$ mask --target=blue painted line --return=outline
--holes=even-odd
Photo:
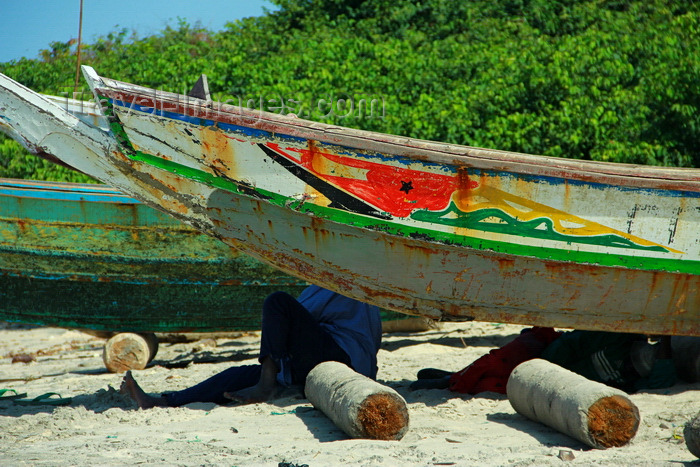
[[[503,171],[497,171],[468,168],[468,174],[478,176],[482,175],[516,179],[536,183],[542,183],[550,185],[561,185],[566,184],[602,190],[618,190],[624,192],[635,192],[665,197],[671,197],[700,198],[700,192],[660,189],[651,189],[612,185],[601,183],[538,175],[520,174]],[[112,103],[121,107],[152,115],[154,114],[169,119],[181,121],[197,126],[214,126],[235,133],[257,138],[272,138],[304,143],[308,141],[307,139],[283,134],[274,134],[267,131],[254,129],[247,127],[213,121],[181,114],[175,112],[155,109],[151,107],[141,106],[135,103],[130,104],[119,100],[111,99]],[[387,155],[379,153],[363,154],[357,152],[356,148],[337,145],[332,145],[334,152],[364,159],[370,159],[379,158],[384,161],[397,161],[405,165],[414,165],[418,162],[427,167],[437,167],[451,174],[457,173],[457,167],[417,160],[404,156]],[[343,151],[338,151],[339,147]]]
[[[214,121],[185,115],[170,111],[166,111],[161,109],[155,109],[152,107],[142,106],[135,103],[130,104],[119,100],[111,100],[112,104],[128,109],[132,111],[136,111],[150,115],[155,115],[192,124],[198,126],[215,126],[234,133],[239,133],[250,137],[261,138],[269,138],[271,133],[264,130],[259,130],[248,127]],[[292,141],[305,142],[306,139],[295,137],[288,135],[275,135],[279,138],[288,139]]]
[[[98,193],[122,195],[122,192],[107,185],[97,184],[87,184],[64,182],[47,182],[29,180],[15,179],[4,179],[0,178],[0,188],[26,188],[35,190],[54,191],[82,192],[89,193]]]
[[[137,200],[122,194],[117,195],[98,193],[53,191],[30,189],[16,189],[4,187],[0,187],[0,195],[9,196],[19,198],[31,198],[51,200],[70,201],[81,201],[110,203],[133,204],[143,204]]]

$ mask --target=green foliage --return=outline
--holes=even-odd
[[[170,91],[186,92],[201,73],[206,73],[215,99],[245,104],[345,126],[453,143],[554,156],[627,163],[700,167],[700,64],[699,3],[676,0],[474,0],[467,2],[432,0],[392,2],[388,0],[275,0],[280,9],[262,16],[229,23],[223,31],[213,32],[183,20],[153,36],[140,39],[126,30],[112,32],[83,47],[83,61],[105,76]],[[52,43],[39,60],[22,59],[0,65],[0,71],[43,93],[72,92],[76,61],[75,43]],[[337,105],[341,98],[379,102],[372,113]],[[3,145],[0,151],[0,169],[13,157]],[[337,103],[331,113],[325,102]]]
[[[0,135],[0,177],[9,178],[63,181],[81,183],[92,183],[95,181],[88,176],[59,165],[53,163],[34,155],[28,154],[24,148],[17,142],[1,134]]]

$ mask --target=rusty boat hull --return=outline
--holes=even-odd
[[[61,156],[64,161],[289,274],[391,310],[445,320],[482,320],[555,327],[700,336],[700,171],[567,160],[423,141],[332,126],[150,89],[101,77],[86,66],[83,71],[111,127],[107,134],[71,119],[21,86],[4,78],[0,113],[27,145]],[[65,157],[62,145],[77,140],[82,149]]]
[[[110,187],[104,185],[0,179],[0,321],[119,332],[203,332],[253,330],[260,328],[260,311],[264,297],[278,289],[297,294],[306,286],[305,282],[274,269]]]

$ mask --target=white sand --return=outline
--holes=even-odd
[[[274,402],[237,407],[196,404],[179,408],[138,409],[117,392],[122,377],[105,371],[101,356],[104,340],[76,331],[51,328],[19,329],[0,329],[0,388],[13,388],[32,397],[51,391],[73,399],[69,407],[23,406],[0,400],[0,465],[127,465],[140,463],[166,465],[254,465],[277,466],[281,461],[310,467],[330,465],[560,465],[564,463],[583,465],[700,465],[682,440],[683,425],[700,410],[700,384],[679,383],[671,389],[638,393],[631,396],[643,416],[637,436],[625,447],[597,451],[549,428],[526,419],[514,412],[505,396],[488,393],[473,398],[443,390],[409,391],[408,386],[420,368],[433,367],[456,371],[493,348],[507,343],[521,330],[519,326],[484,323],[450,323],[430,332],[386,334],[379,356],[379,381],[396,389],[409,403],[410,429],[402,441],[351,440],[305,400],[293,394]],[[237,362],[254,363],[259,336],[255,333],[237,338],[162,345],[152,367],[133,373],[144,389],[151,393],[187,387]],[[192,363],[185,367],[171,369],[161,366],[170,362],[221,358],[219,363]],[[36,362],[12,364],[12,354],[37,354]],[[575,459],[567,462],[559,459],[560,451],[571,451]]]

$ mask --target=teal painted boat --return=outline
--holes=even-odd
[[[274,269],[108,186],[99,185],[0,179],[0,320],[35,324],[120,332],[205,332],[259,329],[259,319],[262,302],[267,294],[279,289],[296,295],[306,286],[305,282]]]
[[[35,152],[45,152],[259,259],[297,277],[394,311],[446,320],[472,319],[522,324],[655,334],[700,335],[700,170],[637,166],[561,159],[425,141],[310,122],[297,118],[222,104],[206,99],[163,92],[102,77],[86,66],[83,72],[110,126],[109,132],[97,129],[8,78],[0,76],[0,126]]]

